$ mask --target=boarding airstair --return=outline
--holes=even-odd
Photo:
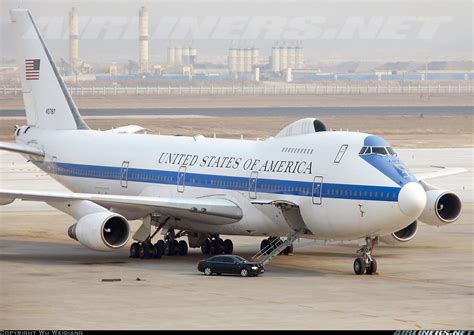
[[[252,257],[252,261],[255,262],[260,263],[264,265],[270,261],[274,257],[282,252],[287,247],[288,247],[303,234],[298,230],[294,230],[286,236],[286,239],[284,240],[277,238],[271,241],[269,245],[268,245],[259,252]]]

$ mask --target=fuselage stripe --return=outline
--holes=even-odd
[[[312,182],[275,179],[259,178],[254,182],[250,177],[244,177],[204,174],[173,171],[103,166],[50,162],[36,162],[47,173],[58,175],[85,178],[89,178],[146,183],[215,189],[220,189],[270,194],[279,194],[310,197],[361,200],[384,201],[394,202],[398,200],[399,187],[378,186]]]

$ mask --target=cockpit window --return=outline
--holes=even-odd
[[[386,147],[387,150],[390,155],[395,156],[396,156],[396,153],[393,148],[389,147]]]
[[[390,147],[374,146],[364,146],[359,153],[360,155],[367,154],[372,154],[377,155],[388,156],[386,155],[396,156],[396,152]]]
[[[384,148],[386,147],[372,147],[372,154],[387,155],[388,155],[388,153],[386,149]]]

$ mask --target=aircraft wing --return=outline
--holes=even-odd
[[[462,173],[467,171],[466,169],[460,168],[453,168],[437,167],[438,169],[437,171],[422,173],[417,173],[416,175],[418,178],[418,180],[426,180],[438,178],[452,175]]]
[[[31,201],[40,201],[48,203],[56,203],[60,202],[65,203],[80,200],[90,201],[99,205],[106,207],[115,207],[122,208],[126,210],[146,210],[150,213],[154,213],[204,222],[211,224],[224,224],[239,221],[243,215],[241,208],[235,203],[223,198],[205,197],[207,198],[168,198],[141,196],[130,196],[101,194],[69,193],[29,191],[0,190],[0,204],[7,204],[16,199]]]

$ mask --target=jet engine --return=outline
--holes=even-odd
[[[455,194],[449,191],[436,189],[430,189],[426,191],[427,199],[425,208],[419,218],[419,220],[427,224],[432,225],[439,226],[451,223],[457,220],[460,215],[462,206],[460,198]]]
[[[394,245],[404,243],[409,241],[416,235],[418,224],[416,220],[409,225],[404,228],[389,235],[387,235],[379,237],[379,241],[387,244]]]
[[[130,230],[128,222],[124,217],[118,214],[107,211],[103,212],[100,212],[88,214],[79,219],[77,223],[69,227],[68,232],[69,237],[78,241],[83,245],[91,249],[98,251],[109,251],[123,247],[128,242]]]

